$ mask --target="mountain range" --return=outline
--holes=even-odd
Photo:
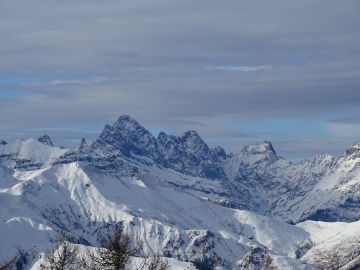
[[[20,269],[38,269],[46,251],[51,246],[59,232],[65,231],[71,235],[72,242],[81,246],[95,246],[118,222],[123,222],[125,230],[144,243],[144,248],[147,254],[160,253],[170,258],[174,269],[295,269],[360,269],[360,144],[352,146],[338,157],[322,154],[312,159],[293,164],[277,154],[272,144],[267,141],[244,147],[238,154],[226,153],[222,147],[210,148],[196,131],[188,131],[179,136],[169,135],[162,132],[156,137],[128,115],[123,115],[112,125],[106,125],[97,139],[91,143],[83,139],[73,150],[54,146],[49,136],[45,135],[37,139],[20,139],[10,144],[0,140],[0,215],[0,255],[7,257],[20,251]]]

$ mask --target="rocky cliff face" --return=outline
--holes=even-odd
[[[37,140],[40,142],[46,145],[50,146],[54,146],[50,138],[47,134],[46,134],[42,136]]]
[[[152,162],[165,168],[169,168],[188,175],[202,177],[210,179],[225,179],[226,177],[221,165],[219,164],[216,153],[212,151],[195,131],[189,131],[178,137],[166,135],[162,131],[157,138],[144,128],[137,122],[129,116],[121,116],[113,126],[106,125],[100,136],[95,142],[92,149],[100,148],[103,151],[115,153],[117,152],[127,158],[140,158],[145,161]]]
[[[189,131],[178,137],[169,136],[164,133],[160,133],[157,139],[160,146],[160,151],[163,157],[164,162],[163,164],[166,168],[170,168],[182,173],[193,176],[197,176],[210,179],[220,179],[225,180],[226,176],[219,160],[225,151],[222,154],[219,148],[220,153],[211,150],[198,134],[194,131]]]
[[[139,156],[148,157],[155,162],[161,162],[157,142],[153,135],[148,131],[140,125],[135,120],[128,116],[121,116],[112,126],[106,125],[104,129],[95,143],[101,148],[112,149],[116,151],[120,151],[122,155],[128,158]]]
[[[357,146],[353,146],[347,150],[344,154],[336,158],[329,155],[320,155],[316,157],[311,161],[299,165],[300,169],[291,177],[285,186],[287,190],[277,202],[271,214],[280,215],[284,217],[288,212],[292,217],[294,221],[307,220],[307,219],[323,221],[354,221],[360,219],[359,211],[360,209],[359,201],[360,189],[358,178],[360,172],[359,167],[360,158],[357,154]]]

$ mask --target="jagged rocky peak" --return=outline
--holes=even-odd
[[[162,140],[168,137],[168,135],[164,132],[160,132],[158,136],[158,140]]]
[[[218,158],[225,160],[227,157],[227,155],[225,151],[222,147],[218,146],[213,149],[212,150],[212,151],[217,159]]]
[[[244,148],[242,151],[245,153],[258,154],[262,154],[271,153],[275,155],[276,155],[276,152],[273,147],[270,141],[264,141],[256,144],[244,147]]]
[[[45,134],[39,138],[38,141],[46,145],[54,147],[52,146],[54,146],[50,138],[47,134]]]
[[[153,135],[146,129],[142,126],[135,120],[129,116],[127,115],[123,115],[118,118],[118,119],[114,124],[112,127],[114,129],[118,132],[124,135],[129,136],[133,139],[139,140],[139,142],[143,140],[149,140],[153,142],[156,141]]]
[[[184,141],[202,141],[202,140],[198,133],[197,132],[192,130],[193,131],[187,131],[180,136],[180,139]]]
[[[308,159],[303,159],[305,160],[301,160],[298,165],[303,167],[307,166],[312,162]]]
[[[185,155],[192,155],[198,158],[203,159],[211,159],[211,151],[207,144],[201,138],[196,131],[188,131],[178,137],[170,135],[167,135],[163,132],[160,133],[157,140],[165,156],[169,154],[169,150],[173,154],[177,153],[179,156],[181,151]]]
[[[136,120],[132,118],[128,115],[121,115],[114,124],[113,127],[116,129],[121,130],[125,130],[129,132],[136,131],[134,130],[144,129]]]
[[[207,144],[206,144],[196,131],[188,131],[179,137],[179,141],[188,152],[192,153],[196,156],[201,157],[207,159],[211,157],[211,151]]]
[[[177,137],[171,135],[167,135],[163,132],[160,133],[157,139],[158,143],[163,159],[165,167],[171,168],[182,173],[194,176],[206,177],[210,179],[225,179],[226,177],[222,167],[218,161],[222,159],[217,156],[213,152],[195,131],[187,131],[182,135]],[[219,148],[219,153],[221,152]]]
[[[78,152],[87,152],[85,151],[89,150],[91,143],[87,142],[85,138],[82,138],[79,144],[76,146],[75,151]]]
[[[112,126],[106,125],[96,142],[101,145],[106,144],[110,145],[115,148],[120,150],[124,155],[129,157],[133,154],[142,156],[146,156],[155,159],[159,159],[159,153],[156,139],[154,137],[150,132],[143,127],[134,119],[127,115],[121,115],[118,119]]]
[[[8,143],[6,141],[2,140],[0,140],[0,145],[6,145]]]
[[[350,147],[350,148],[346,150],[345,155],[347,157],[351,159],[353,159],[359,157],[360,157],[360,144],[357,144]]]
[[[165,134],[164,132],[160,132],[157,138],[158,144],[160,146],[162,154],[166,155],[170,152],[168,151],[174,151],[179,146],[179,142],[177,137]]]
[[[309,164],[310,167],[314,167],[318,166],[325,167],[331,167],[335,160],[336,159],[332,156],[328,154],[319,154],[321,155],[317,155]]]
[[[157,138],[159,149],[164,159],[164,165],[177,171],[184,172],[185,165],[184,162],[183,157],[184,159],[185,154],[182,147],[179,142],[177,137],[165,134],[164,132],[160,132]]]
[[[164,143],[170,140],[172,136],[168,135],[164,132],[160,132],[157,138],[157,141],[160,142]]]

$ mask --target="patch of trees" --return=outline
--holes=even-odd
[[[106,238],[100,242],[100,246],[94,249],[87,249],[84,255],[80,255],[80,251],[78,246],[71,243],[67,240],[66,234],[62,234],[58,240],[56,245],[45,255],[46,263],[40,266],[42,270],[73,270],[77,269],[90,270],[121,270],[128,269],[134,257],[139,257],[143,249],[142,244],[137,242],[133,236],[124,232],[124,228],[122,224],[118,225],[112,233],[108,234]],[[153,256],[146,256],[141,259],[140,265],[135,267],[139,270],[170,270],[171,268],[168,259],[164,258],[159,255]]]
[[[12,258],[11,259],[3,260],[0,264],[0,270],[11,270],[16,269],[16,264],[19,256],[18,254],[16,255]]]
[[[46,270],[53,270],[64,269],[71,270],[80,269],[81,259],[79,255],[79,247],[67,241],[67,236],[65,233],[61,233],[57,241],[56,245],[49,250],[46,254],[45,257],[47,261],[47,265],[41,264],[40,267],[41,269]]]

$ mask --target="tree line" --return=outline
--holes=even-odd
[[[106,238],[101,241],[99,247],[95,248],[87,248],[85,253],[80,251],[79,246],[69,242],[66,233],[61,233],[56,243],[45,255],[45,260],[40,266],[40,270],[125,270],[129,268],[134,257],[139,257],[143,250],[142,244],[135,241],[133,235],[124,232],[124,228],[121,222]],[[169,260],[157,254],[152,256],[146,256],[141,258],[139,265],[135,265],[137,270],[171,270]],[[16,270],[17,255],[13,259],[3,262],[0,266],[0,270]]]

